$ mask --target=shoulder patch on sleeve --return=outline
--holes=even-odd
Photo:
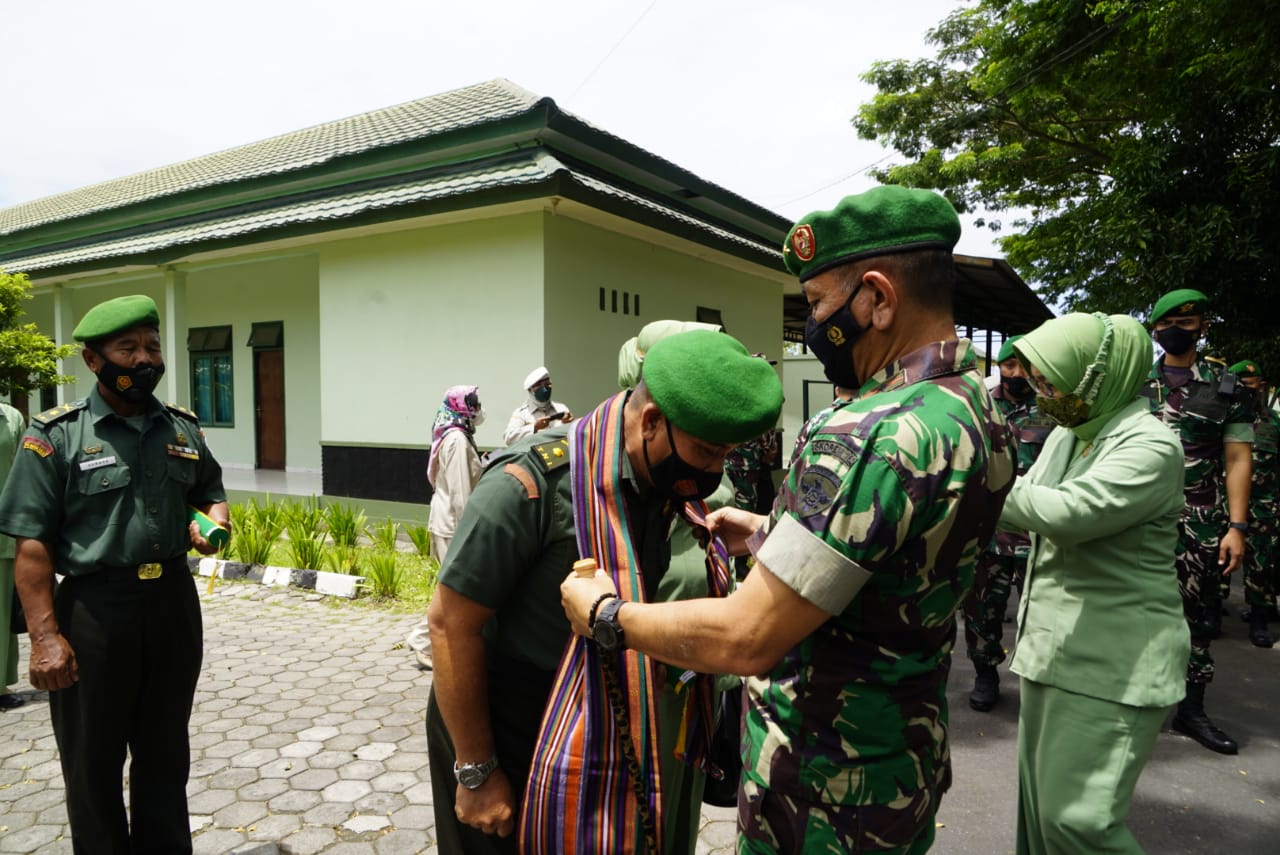
[[[528,470],[516,463],[507,463],[503,468],[503,472],[516,479],[525,488],[526,494],[529,499],[536,499],[540,497],[540,491],[538,485]]]
[[[66,403],[44,411],[32,418],[32,422],[43,427],[86,407],[87,403],[84,399],[74,402]]]
[[[185,417],[198,424],[199,420],[197,415],[192,411],[178,404],[170,402],[166,402],[165,407],[171,411]]]
[[[43,438],[27,435],[23,438],[22,448],[35,453],[42,458],[46,458],[52,454],[54,450],[53,446]]]
[[[549,472],[569,463],[569,447],[567,439],[561,439],[531,447],[533,451],[542,463],[545,470]]]

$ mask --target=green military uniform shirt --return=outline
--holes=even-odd
[[[179,557],[190,550],[188,504],[201,507],[226,500],[220,467],[206,445],[195,416],[189,411],[151,399],[143,415],[127,419],[116,414],[94,386],[87,398],[33,417],[0,500],[0,532],[38,540],[49,546],[56,571],[69,576],[87,575],[107,567],[127,566]]]
[[[577,558],[568,458],[567,425],[550,427],[492,455],[467,504],[440,572],[440,584],[497,613],[486,634],[494,653],[552,672],[557,668],[571,631],[560,601],[559,586]],[[637,500],[651,492],[637,482],[628,458],[622,454],[622,472],[632,535],[651,600],[669,561],[668,530],[671,517],[666,502]]]
[[[990,539],[1015,471],[1012,433],[985,390],[970,342],[953,340],[924,347],[872,377],[853,401],[839,406],[809,433],[808,441],[791,468],[766,529],[753,536],[749,545],[762,565],[801,596],[830,613],[833,618],[785,654],[767,676],[749,678],[745,776],[760,787],[807,801],[843,805],[886,805],[918,792],[940,794],[950,783],[945,687],[955,630],[954,613],[971,586],[978,552]],[[914,821],[906,821],[892,833],[916,833]]]

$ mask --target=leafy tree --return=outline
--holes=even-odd
[[[59,346],[40,332],[34,323],[20,324],[19,319],[26,313],[21,304],[30,298],[31,283],[25,274],[9,274],[0,269],[0,395],[25,395],[34,390],[72,382],[74,377],[58,373],[58,360],[69,358],[77,349],[70,345]]]
[[[1280,380],[1280,341],[1272,313],[1280,259],[1280,0],[979,0],[952,13],[929,33],[938,50],[934,60],[877,62],[864,77],[879,90],[852,121],[862,137],[883,141],[910,160],[877,172],[881,181],[939,189],[963,212],[980,208],[1014,215],[1012,227],[999,241],[1011,264],[1049,300],[1071,309],[1131,312],[1142,318],[1161,293],[1189,286],[1208,292],[1223,320],[1211,329],[1211,345],[1233,361],[1246,356],[1261,361],[1271,377]],[[1003,223],[992,219],[984,224],[999,232]]]

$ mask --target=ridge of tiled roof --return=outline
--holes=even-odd
[[[502,78],[325,123],[128,176],[107,181],[0,210],[0,235],[10,234],[49,223],[136,204],[202,188],[301,170],[338,158],[516,116],[529,111],[545,99]]]

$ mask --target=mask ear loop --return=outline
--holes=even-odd
[[[1092,363],[1088,367],[1074,392],[1083,404],[1091,406],[1097,398],[1103,381],[1106,377],[1109,358],[1109,351],[1112,343],[1114,326],[1110,318],[1103,313],[1096,312],[1092,315],[1103,323],[1103,335],[1101,343]]]

